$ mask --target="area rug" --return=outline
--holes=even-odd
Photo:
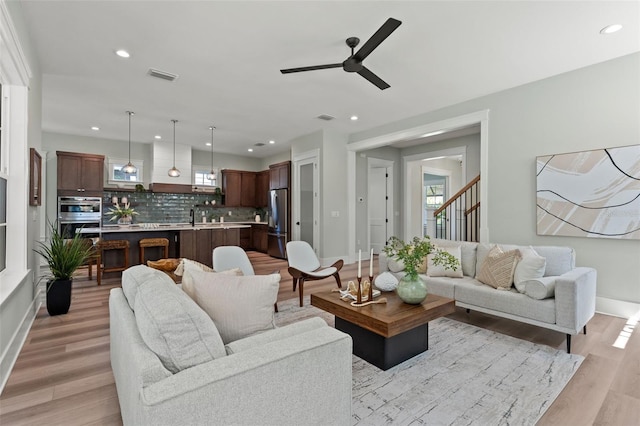
[[[386,371],[381,370],[353,355],[352,424],[357,425],[522,425],[534,425],[557,397],[583,361],[583,357],[490,331],[446,318],[440,318],[429,323],[429,350]],[[300,308],[297,299],[279,302],[276,324],[280,326],[318,315],[333,327],[335,317],[310,305],[306,296],[304,307]]]

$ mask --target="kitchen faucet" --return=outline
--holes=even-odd
[[[194,226],[195,224],[195,214],[194,209],[190,209],[190,222],[191,226]]]

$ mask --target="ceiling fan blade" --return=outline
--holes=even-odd
[[[341,67],[344,65],[342,63],[339,63],[335,64],[331,64],[312,66],[295,68],[285,69],[280,70],[282,74],[301,72],[308,71],[324,69],[335,68]]]
[[[391,86],[388,84],[367,68],[363,66],[361,70],[357,73],[382,90],[386,89]]]
[[[394,31],[400,26],[402,22],[393,18],[389,18],[365,43],[359,50],[355,53],[354,58],[359,62],[363,61],[376,47],[380,44]]]

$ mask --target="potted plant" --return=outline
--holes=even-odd
[[[118,220],[117,224],[131,224],[134,215],[139,215],[130,205],[128,199],[126,202],[125,200],[121,206],[118,202],[114,203],[114,207],[109,208],[109,213],[107,213],[111,215],[110,221]]]
[[[419,304],[427,297],[427,290],[426,285],[418,273],[418,269],[426,259],[429,254],[434,253],[433,260],[433,264],[445,267],[445,269],[456,269],[460,267],[460,263],[456,257],[445,251],[436,248],[431,242],[428,236],[422,238],[418,237],[414,237],[410,242],[406,243],[393,235],[389,240],[383,250],[390,259],[397,259],[403,263],[405,275],[400,280],[396,289],[397,294],[404,302],[412,304]]]
[[[37,242],[38,246],[34,251],[46,259],[51,274],[42,278],[47,278],[46,289],[46,297],[47,309],[50,315],[66,314],[70,308],[71,298],[72,278],[73,274],[92,254],[92,247],[91,240],[83,238],[78,232],[70,239],[65,239],[56,223],[50,223],[50,238],[48,242]]]

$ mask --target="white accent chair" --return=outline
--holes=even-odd
[[[238,268],[242,271],[243,275],[255,275],[255,273],[249,258],[244,250],[238,246],[221,246],[214,248],[212,256],[213,268],[215,271],[219,272],[231,269]],[[277,301],[274,305],[275,312],[278,312]]]
[[[338,260],[329,267],[320,270],[321,265],[312,247],[305,241],[289,241],[286,245],[287,255],[289,267],[288,270],[293,278],[293,291],[295,291],[297,285],[299,290],[299,298],[300,306],[303,307],[303,287],[305,281],[319,280],[333,276],[335,279],[338,287],[342,288],[339,272],[343,265],[343,260]]]
[[[220,246],[215,248],[214,248],[212,256],[213,264],[213,269],[218,272],[236,268],[238,268],[242,270],[243,275],[255,275],[255,273],[251,263],[245,251],[240,246]]]

